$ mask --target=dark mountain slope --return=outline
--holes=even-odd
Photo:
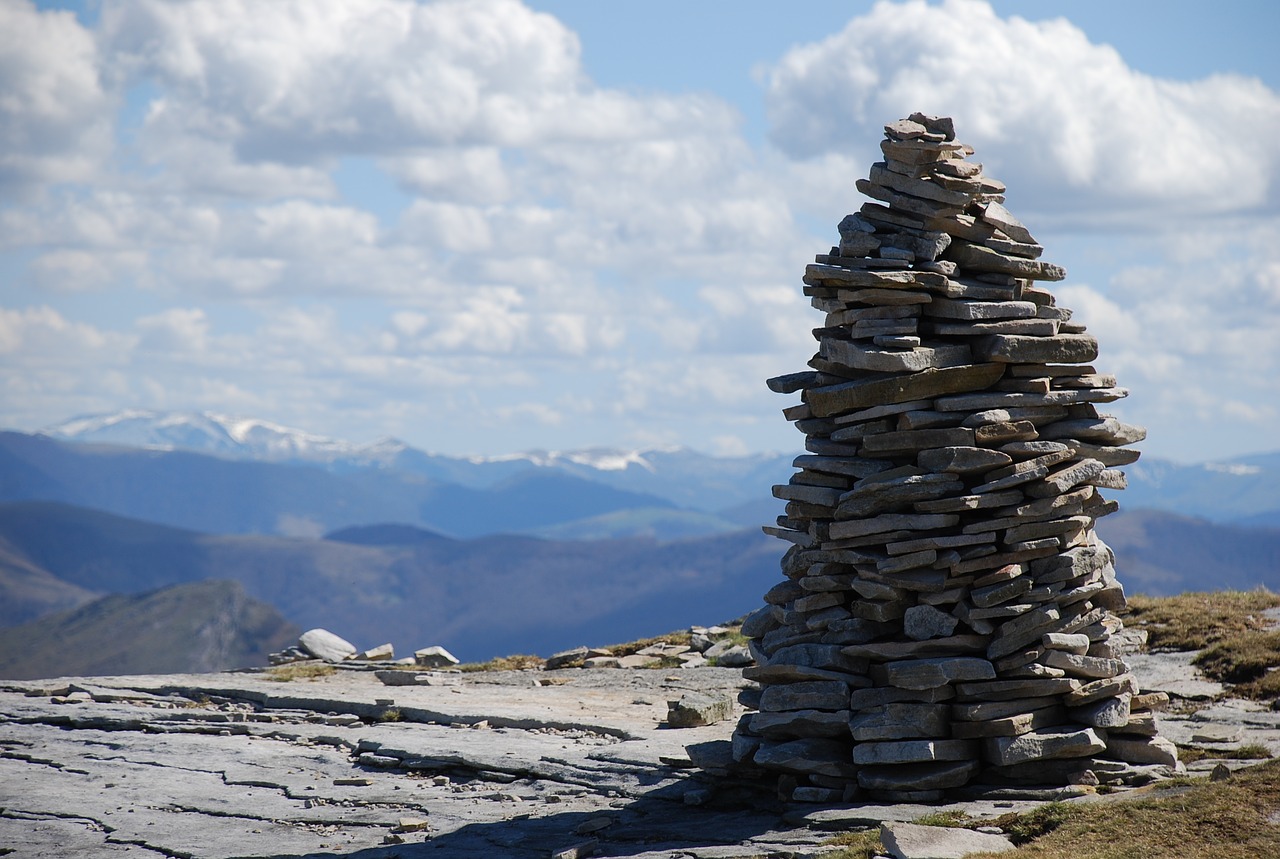
[[[1156,510],[1124,510],[1098,521],[1099,535],[1116,551],[1118,575],[1128,592],[1164,596],[1190,591],[1237,589],[1247,590],[1260,586],[1280,592],[1280,528],[1244,528],[1181,516]]]
[[[329,541],[368,546],[409,546],[425,543],[452,539],[441,534],[414,526],[396,523],[380,524],[348,527],[326,534],[323,539]]]
[[[755,531],[663,544],[649,539],[567,542],[512,537],[427,541],[409,545],[358,545],[336,541],[196,534],[56,504],[0,504],[0,535],[22,556],[70,585],[135,593],[166,584],[212,579],[238,580],[251,597],[273,605],[299,627],[324,626],[365,648],[390,640],[402,654],[429,644],[442,644],[465,659],[482,659],[515,651],[547,653],[582,642],[603,643],[742,614],[758,606],[761,594],[776,582],[782,546]],[[56,534],[75,535],[57,545]]]
[[[117,594],[17,627],[0,630],[0,677],[22,679],[45,677],[216,671],[265,664],[268,653],[292,644],[301,632],[273,608],[248,597],[239,583],[211,580],[132,595]]]
[[[18,552],[4,539],[0,537],[0,628],[21,624],[40,616],[73,608],[100,596],[101,592],[79,586],[59,578]]]

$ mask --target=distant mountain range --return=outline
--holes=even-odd
[[[65,664],[71,653],[93,652],[95,636],[102,636],[103,670],[158,670],[134,658],[185,630],[222,642],[220,653],[258,654],[287,629],[324,626],[366,648],[390,640],[401,653],[439,643],[469,661],[515,652],[548,653],[580,644],[604,644],[734,617],[754,609],[777,579],[783,546],[757,530],[781,511],[769,488],[788,479],[792,454],[718,458],[688,450],[592,451],[471,459],[428,454],[389,439],[362,447],[248,419],[201,415],[125,413],[73,420],[41,434],[0,432],[0,632],[0,673]],[[1218,588],[1280,587],[1280,457],[1279,453],[1195,466],[1145,459],[1127,469],[1131,489],[1117,494],[1124,510],[1099,522],[1099,532],[1118,551],[1120,576],[1129,591],[1157,595]],[[201,600],[190,597],[207,581],[243,590]],[[185,656],[187,665],[209,665],[209,646]],[[143,639],[127,618],[145,618],[152,637]],[[80,662],[56,673],[92,671]]]
[[[383,439],[366,445],[333,439],[251,418],[239,418],[211,413],[123,411],[115,413],[80,417],[44,429],[38,434],[63,441],[104,444],[161,451],[183,451],[244,461],[317,465],[335,473],[369,470],[391,471],[470,488],[489,488],[528,472],[564,474],[632,492],[655,495],[679,507],[711,512],[735,506],[769,492],[769,486],[786,478],[794,455],[764,453],[737,457],[712,457],[679,447],[640,450],[594,449],[565,452],[532,451],[491,457],[459,457],[423,452],[395,439]]]
[[[563,539],[617,537],[633,534],[708,534],[761,524],[781,511],[769,488],[788,479],[796,452],[717,458],[684,448],[531,452],[493,457],[456,457],[423,452],[391,438],[358,445],[250,418],[235,418],[208,413],[164,413],[128,411],[79,418],[46,428],[41,436],[68,442],[109,444],[158,452],[183,451],[242,462],[288,466],[310,465],[338,479],[333,489],[372,515],[362,521],[404,521],[462,536],[501,532],[539,534]],[[1280,451],[1191,465],[1146,456],[1127,469],[1131,486],[1119,496],[1125,509],[1151,508],[1222,523],[1280,527]],[[592,502],[592,513],[568,508],[552,522],[506,516],[489,502],[535,475],[571,478],[642,496]],[[172,524],[223,531],[289,532],[313,518],[306,513],[256,517],[251,525],[214,526],[203,509],[198,520]],[[584,490],[580,483],[569,481],[536,489],[555,508]],[[453,521],[430,510],[431,490],[460,500],[462,513]],[[332,511],[314,519],[325,530],[360,522]],[[150,518],[150,514],[61,497],[57,499]],[[4,463],[0,461],[0,497],[18,500],[4,490]],[[496,511],[487,516],[473,517],[474,507]],[[459,493],[458,488],[485,491],[474,497]],[[282,472],[271,472],[273,485]]]
[[[594,519],[626,511],[632,519],[653,516],[654,511],[676,512],[676,506],[667,499],[578,477],[557,469],[528,468],[485,488],[443,482],[417,473],[376,467],[331,472],[319,466],[225,459],[186,452],[68,443],[37,435],[0,432],[0,501],[45,500],[81,506],[177,527],[213,533],[251,533],[314,537],[338,528],[384,522],[403,522],[463,538],[498,533],[537,533],[542,529],[572,530],[568,524],[581,520],[593,536],[612,536]],[[726,532],[742,526],[697,510],[698,533]],[[624,520],[613,530],[636,533]]]

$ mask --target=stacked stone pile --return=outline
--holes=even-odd
[[[952,120],[917,114],[886,126],[882,161],[856,187],[873,200],[839,223],[840,243],[805,269],[804,292],[825,316],[810,370],[769,380],[772,391],[802,395],[785,413],[807,437],[790,483],[773,489],[787,509],[769,532],[793,544],[782,559],[784,577],[743,627],[758,665],[743,672],[761,688],[743,693],[749,709],[734,736],[735,758],[781,773],[791,796],[828,801],[863,795],[892,800],[931,800],[969,784],[1131,782],[1177,764],[1173,745],[1158,737],[1152,709],[1164,696],[1142,695],[1118,647],[1124,598],[1110,551],[1094,533],[1094,521],[1118,507],[1100,491],[1125,487],[1123,467],[1139,456],[1125,447],[1146,433],[1097,410],[1128,392],[1093,366],[1098,344],[1041,283],[1065,278],[1063,268],[1041,260],[1042,246],[1003,205],[1004,184],[984,175],[970,147],[956,141]]]

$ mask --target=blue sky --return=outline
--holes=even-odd
[[[764,389],[764,378],[804,368],[818,320],[798,289],[804,262],[836,240],[835,223],[862,203],[853,186],[876,157],[881,125],[914,110],[950,114],[989,172],[1009,184],[1008,203],[1069,275],[1054,291],[1103,342],[1099,364],[1133,392],[1114,411],[1149,428],[1148,453],[1193,462],[1280,448],[1280,77],[1271,45],[1280,17],[1274,3],[1128,5],[1096,2],[814,2],[801,5],[482,0],[417,5],[409,0],[40,3],[0,0],[0,185],[0,425],[30,431],[75,415],[120,409],[205,410],[252,416],[360,442],[391,434],[425,449],[460,454],[677,444],[722,454],[798,448],[801,438],[779,414],[791,402]]]

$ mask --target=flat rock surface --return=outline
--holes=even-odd
[[[0,843],[24,856],[119,854],[204,857],[346,855],[366,857],[399,855],[544,857],[590,836],[636,857],[683,851],[694,856],[761,855],[812,847],[822,836],[782,826],[779,816],[751,813],[750,801],[722,810],[690,804],[714,799],[711,780],[689,768],[686,744],[727,738],[733,724],[675,730],[664,725],[669,702],[688,692],[720,692],[733,698],[743,683],[738,669],[702,668],[678,670],[515,672],[439,675],[439,685],[385,686],[370,672],[343,671],[311,681],[273,682],[263,674],[241,673],[0,682]],[[405,817],[426,818],[430,829],[402,834],[392,832]]]
[[[819,855],[832,830],[871,827],[885,821],[912,821],[943,807],[985,819],[1036,804],[1004,796],[938,805],[848,803],[837,807],[779,803],[770,783],[716,777],[692,767],[687,745],[729,739],[741,706],[724,723],[677,730],[665,725],[669,704],[688,692],[734,697],[744,684],[739,669],[705,667],[678,669],[418,673],[420,686],[385,686],[373,672],[344,669],[319,679],[276,682],[256,672],[0,682],[0,844],[16,856],[295,857],[542,857],[594,838],[596,855],[650,859]],[[1182,743],[1209,729],[1242,728],[1240,743],[1261,742],[1280,753],[1280,714],[1251,703],[1227,700],[1190,714],[1161,718],[1162,730]],[[427,820],[426,829],[396,832],[406,818]],[[1144,688],[1166,688],[1170,682],[1147,679],[1135,664]],[[1172,674],[1171,659],[1156,661]]]
[[[1206,679],[1192,663],[1197,653],[1193,651],[1181,652],[1160,652],[1128,654],[1124,658],[1140,681],[1141,688],[1145,691],[1163,691],[1180,698],[1205,699],[1222,697],[1226,690],[1222,684]]]

